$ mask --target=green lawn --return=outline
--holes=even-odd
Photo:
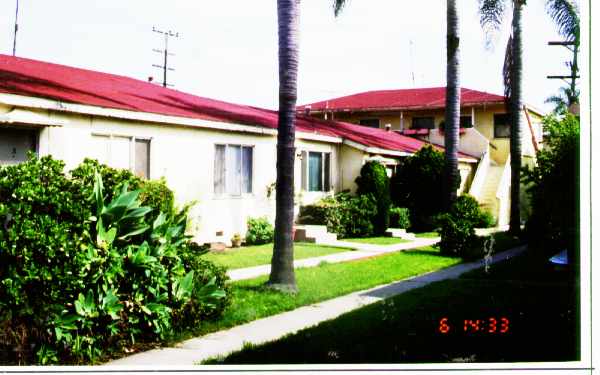
[[[273,250],[273,243],[268,244],[242,247],[229,249],[221,252],[211,252],[203,255],[203,258],[231,269],[250,267],[259,265],[270,264]],[[308,243],[294,243],[294,259],[301,259],[326,255],[339,252],[352,251],[353,249],[341,247],[324,246]]]
[[[381,236],[379,237],[357,238],[348,238],[341,240],[350,242],[370,244],[381,245],[389,245],[403,243],[412,242],[401,238],[389,237],[385,237]]]
[[[488,272],[481,270],[471,272],[458,279],[440,281],[343,315],[338,318],[261,346],[250,346],[223,359],[211,360],[210,363],[242,364],[273,363],[412,363],[435,362],[501,362],[570,361],[579,359],[578,338],[577,286],[568,273],[552,270],[546,259],[528,254],[491,266]],[[440,323],[443,318],[450,329],[445,333],[440,332]],[[479,330],[475,331],[475,324],[468,323],[465,331],[465,320],[479,320]],[[499,323],[494,327],[491,318]]]
[[[343,263],[323,264],[316,267],[296,269],[295,273],[299,291],[298,295],[288,295],[268,290],[263,286],[269,276],[264,276],[248,280],[239,281],[232,283],[232,304],[218,321],[206,321],[194,330],[180,335],[175,340],[180,340],[228,328],[264,317],[273,315],[313,303],[333,298],[356,291],[361,290],[450,266],[459,263],[460,259],[441,256],[438,250],[431,247],[424,247],[419,249],[382,255]]]
[[[415,233],[415,236],[418,238],[433,238],[441,236],[436,232],[423,232],[421,233]]]

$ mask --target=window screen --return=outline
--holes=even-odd
[[[378,119],[361,119],[360,121],[359,119],[359,124],[365,126],[375,128],[379,128],[380,126],[380,120]]]
[[[226,194],[238,196],[244,193],[252,193],[253,157],[253,147],[236,145],[215,145],[214,176],[214,190],[215,194]]]
[[[323,186],[322,165],[322,153],[314,152],[309,152],[309,191],[322,191]]]
[[[435,127],[434,122],[434,117],[414,117],[412,120],[412,128],[415,129],[432,129]]]
[[[225,153],[226,145],[216,145],[215,149],[214,170],[214,192],[217,194],[221,194],[225,193]]]
[[[137,176],[148,179],[150,176],[150,140],[135,139],[135,169],[134,171]]]

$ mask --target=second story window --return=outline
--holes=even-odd
[[[226,194],[234,196],[239,196],[243,194],[252,193],[253,169],[253,147],[249,146],[235,145],[215,145],[214,174],[214,193],[218,195],[222,195]]]
[[[494,114],[494,138],[510,138],[510,127],[509,118],[508,114]]]
[[[469,128],[473,127],[472,118],[471,116],[460,116],[460,128]]]
[[[379,128],[380,126],[380,120],[375,118],[370,118],[372,119],[363,119],[359,120],[359,123],[360,125],[374,128]]]
[[[413,117],[412,122],[412,129],[434,129],[435,126],[434,121],[434,117]]]

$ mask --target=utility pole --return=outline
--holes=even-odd
[[[163,80],[162,85],[163,87],[172,86],[172,85],[167,83],[167,71],[174,71],[174,69],[168,67],[168,56],[174,56],[174,54],[168,52],[168,43],[169,37],[173,37],[178,38],[179,34],[178,32],[174,33],[170,30],[168,31],[162,31],[157,29],[153,27],[152,31],[160,34],[164,35],[164,50],[157,49],[153,49],[154,52],[161,53],[163,56],[163,65],[153,64],[152,66],[157,68],[161,68],[163,71]]]
[[[18,14],[19,4],[19,0],[16,0],[16,6],[15,19],[14,32],[13,47],[13,51],[12,55],[15,56],[16,52],[16,46],[18,27]]]
[[[570,89],[569,106],[571,111],[571,106],[575,105],[576,97],[576,80],[581,77],[578,74],[578,64],[577,60],[578,56],[578,50],[579,44],[575,41],[551,41],[547,44],[553,46],[563,46],[573,53],[572,61],[565,63],[571,69],[570,75],[551,75],[547,76],[547,79],[562,79],[566,81],[569,85]]]

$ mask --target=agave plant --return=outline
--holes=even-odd
[[[128,191],[128,183],[123,184],[120,194],[113,199],[108,205],[105,205],[102,179],[99,173],[95,170],[95,182],[93,191],[94,199],[96,203],[96,215],[91,218],[92,221],[96,221],[96,241],[98,247],[106,249],[117,239],[125,242],[130,237],[144,233],[151,227],[144,222],[144,217],[153,209],[142,206],[138,198],[140,190]]]

